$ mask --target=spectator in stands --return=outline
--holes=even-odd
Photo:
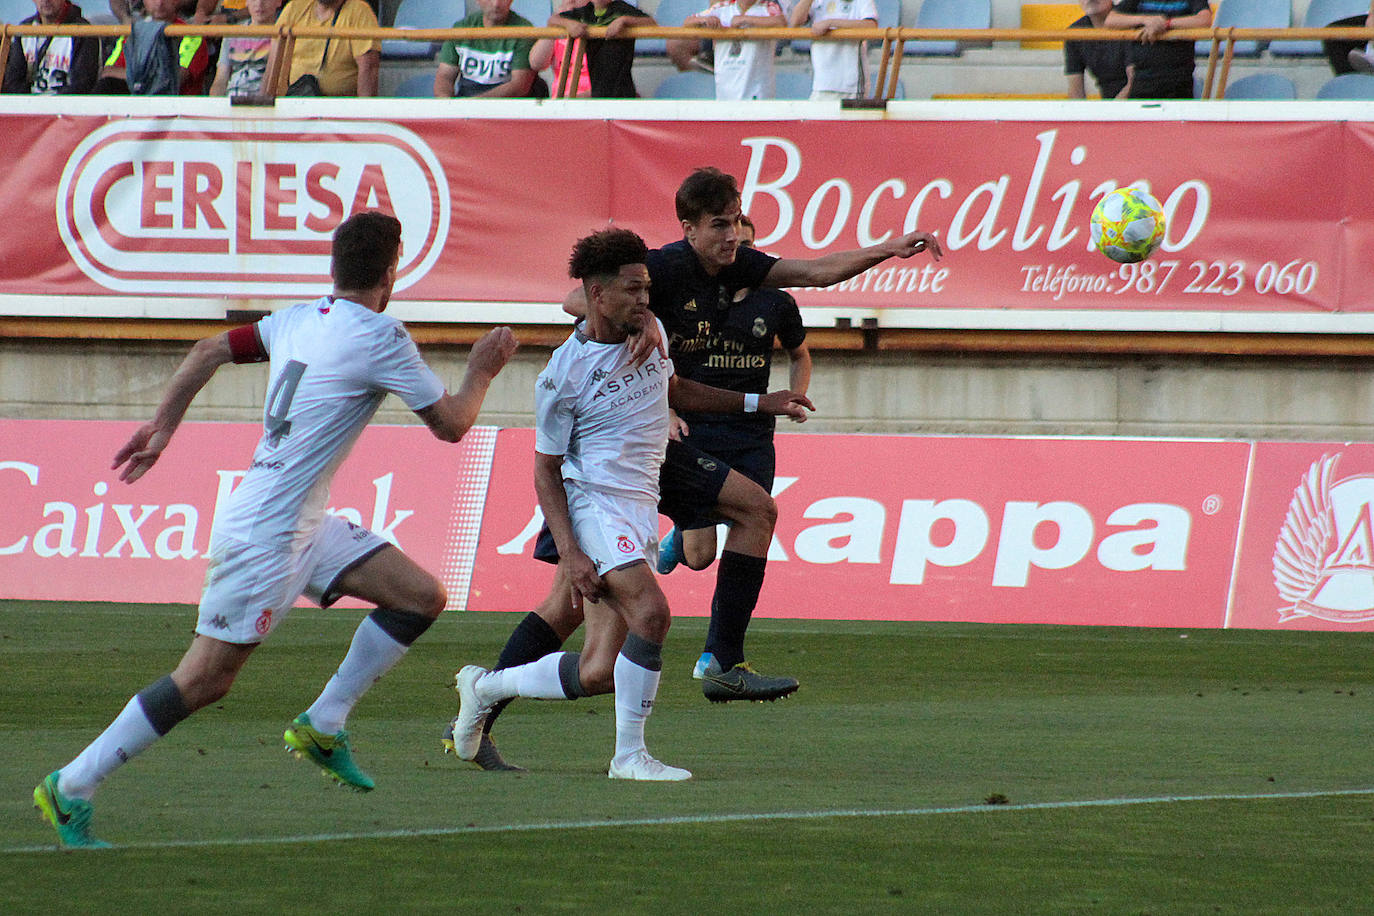
[[[570,39],[582,39],[585,43],[586,65],[590,74],[592,96],[600,98],[634,98],[639,96],[633,81],[634,40],[620,37],[626,29],[638,26],[652,26],[657,24],[651,16],[624,0],[594,0],[554,14],[547,23],[550,27],[566,29]],[[606,27],[605,39],[586,39],[587,27]]]
[[[1374,41],[1369,41],[1363,49],[1357,46],[1348,50],[1346,57],[1352,72],[1369,73],[1374,73]],[[1371,3],[1369,12],[1362,22],[1357,20],[1348,24],[1358,26],[1362,25],[1367,28],[1374,28],[1374,2]],[[1332,25],[1342,25],[1341,21]]]
[[[811,53],[813,76],[811,99],[838,99],[862,97],[868,91],[866,42],[817,40],[812,42]],[[788,15],[792,27],[803,27],[809,22],[813,35],[819,40],[836,28],[877,27],[877,12],[874,0],[800,0]]]
[[[378,92],[380,61],[380,39],[341,39],[299,38],[295,40],[288,82],[293,85],[304,76],[313,75],[318,81],[320,93],[325,96],[346,96],[375,97]],[[365,0],[289,0],[278,19],[279,25],[334,25],[340,28],[378,28],[378,18]]]
[[[1170,40],[1160,41],[1160,36],[1172,29],[1208,28],[1213,19],[1208,0],[1121,0],[1107,16],[1105,27],[1124,30],[1139,29],[1139,45],[1132,47],[1127,63],[1134,67],[1128,97],[1134,99],[1194,98],[1194,45],[1192,41]]]
[[[722,100],[768,99],[775,98],[774,77],[774,59],[776,51],[776,41],[727,40],[723,38],[713,42],[716,98]],[[683,25],[728,30],[755,27],[784,27],[788,23],[782,7],[776,0],[721,0],[702,12],[685,18]]]
[[[25,36],[12,38],[3,81],[3,93],[56,94],[84,94],[92,92],[99,74],[100,64],[99,40],[91,37],[75,38],[68,36]],[[23,20],[21,24],[88,24],[79,7],[65,0],[35,0],[36,14]]]
[[[188,35],[175,41],[175,54],[179,75],[180,95],[203,95],[205,90],[205,74],[209,67],[209,51],[202,36]],[[125,38],[119,37],[106,60],[94,92],[104,94],[130,94],[125,54]],[[185,24],[185,20],[178,16],[178,0],[144,0],[142,7],[146,18],[169,24]]]
[[[531,69],[537,74],[551,67],[550,93],[553,98],[561,97],[558,87],[561,77],[564,58],[569,41],[565,38],[558,39],[541,39],[536,41],[530,53]],[[591,86],[588,68],[585,65],[579,68],[577,85],[571,92],[567,93],[567,97],[591,97]],[[554,5],[555,11],[560,13],[579,5],[579,0],[558,0]],[[576,63],[577,46],[574,42],[572,62]]]
[[[274,41],[268,37],[229,37],[223,41],[217,72],[211,90],[212,95],[240,98],[253,98],[272,94],[265,91],[264,82]],[[251,25],[270,25],[275,22],[279,12],[281,0],[246,0]]]
[[[1065,41],[1064,45],[1065,71],[1068,83],[1067,94],[1072,99],[1086,99],[1085,72],[1091,72],[1097,84],[1101,99],[1123,99],[1128,97],[1132,72],[1127,63],[1128,44],[1124,42],[1078,41]],[[1085,15],[1068,26],[1074,29],[1103,28],[1107,18],[1113,7],[1113,0],[1079,0]]]
[[[510,38],[474,39],[447,39],[440,48],[433,95],[437,98],[461,98],[480,97],[495,98],[548,97],[547,87],[531,67],[530,54],[535,40]],[[532,23],[511,11],[511,0],[476,0],[479,10],[454,24],[454,28],[531,27]],[[537,86],[542,92],[531,91]]]

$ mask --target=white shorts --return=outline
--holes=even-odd
[[[658,543],[658,519],[657,504],[654,500],[584,486],[573,480],[564,480],[574,533],[582,550],[594,562],[598,575],[645,560],[652,566],[657,563]]]
[[[302,550],[293,551],[248,544],[226,537],[214,539],[199,610],[196,633],[230,643],[251,645],[262,641],[285,617],[302,593],[324,608],[342,596],[333,590],[336,581],[346,572],[389,544],[374,532],[328,514]]]

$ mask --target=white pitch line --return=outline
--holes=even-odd
[[[895,809],[847,809],[692,815],[618,820],[595,820],[410,829],[352,833],[333,833],[276,837],[154,841],[119,844],[116,849],[142,850],[157,849],[185,849],[215,847],[296,845],[303,843],[454,836],[476,834],[687,825],[702,825],[779,820],[816,820],[828,818],[854,818],[1004,813],[1198,802],[1283,800],[1374,795],[1374,788],[1244,794],[1238,793],[1226,794],[1097,799],[998,805],[984,804],[944,807],[919,807]],[[50,844],[40,846],[0,847],[0,855],[54,851],[56,847]]]

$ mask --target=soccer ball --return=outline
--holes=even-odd
[[[1165,217],[1159,202],[1146,191],[1132,187],[1123,187],[1106,194],[1095,207],[1091,217],[1091,240],[1095,247],[1112,260],[1123,263],[1135,263],[1145,260],[1157,249],[1165,234]]]

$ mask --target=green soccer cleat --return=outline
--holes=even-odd
[[[713,657],[704,670],[702,681],[703,693],[710,702],[719,703],[738,700],[771,701],[788,696],[797,690],[799,685],[796,679],[788,677],[772,677],[759,674],[746,662],[735,665],[727,671],[722,671],[720,663]]]
[[[303,713],[297,717],[283,734],[286,750],[299,759],[307,759],[319,766],[326,776],[342,784],[363,792],[370,791],[375,787],[374,781],[353,762],[346,730],[331,735],[320,732],[311,725],[308,715]]]
[[[66,798],[58,789],[58,771],[53,771],[33,791],[34,804],[41,816],[55,828],[61,845],[67,848],[110,848],[109,844],[94,837],[89,830],[93,814],[93,805],[87,800]]]

